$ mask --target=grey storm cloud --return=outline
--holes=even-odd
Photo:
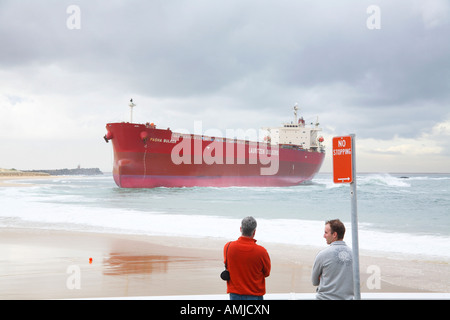
[[[347,118],[354,119],[354,128],[363,136],[391,137],[395,134],[411,137],[418,133],[415,128],[418,124],[430,126],[449,115],[450,69],[450,14],[438,6],[432,11],[424,1],[376,1],[381,11],[381,29],[369,30],[366,24],[369,15],[366,11],[372,1],[96,1],[77,1],[81,14],[81,29],[68,31],[66,9],[74,1],[0,1],[0,37],[2,44],[0,55],[0,66],[5,69],[57,65],[66,70],[89,77],[98,77],[100,86],[114,86],[116,90],[131,91],[156,98],[187,98],[218,95],[228,97],[226,108],[266,109],[275,114],[297,101],[338,128],[344,128],[348,123],[335,114],[350,114]],[[86,91],[98,89],[90,86]]]

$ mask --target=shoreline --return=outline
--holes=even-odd
[[[63,176],[54,176],[47,174],[25,173],[18,174],[6,173],[0,172],[0,187],[24,187],[31,186],[33,185],[32,181],[35,180],[48,179],[52,179],[60,177],[65,177]],[[22,180],[26,181],[28,182],[18,183],[14,182],[17,180]]]
[[[226,295],[226,284],[218,277],[223,268],[222,248],[226,242],[237,239],[239,235],[234,233],[231,239],[155,236],[25,228],[0,228],[0,278],[2,282],[0,289],[0,299],[52,299],[115,298],[181,296]],[[362,250],[360,254],[360,280],[362,293],[425,293],[429,292],[450,293],[450,261],[446,259],[382,252],[370,252]],[[268,250],[272,263],[272,273],[266,280],[267,295],[294,293],[314,295],[315,290],[310,279],[312,266],[317,253],[327,245],[316,247],[271,243],[257,241]],[[33,186],[33,180],[67,178],[66,176],[35,175],[0,175],[0,187],[24,187]],[[77,271],[80,277],[80,288],[68,288],[75,285]]]
[[[24,187],[33,186],[33,180],[59,179],[59,178],[63,179],[80,177],[91,176],[89,175],[52,175],[48,173],[38,172],[28,172],[16,171],[18,172],[10,171],[0,171],[0,187]],[[16,180],[20,180],[24,182],[19,183],[15,183]]]
[[[10,229],[2,228],[0,232],[0,249],[2,253],[0,260],[0,274],[2,285],[0,289],[0,299],[54,299],[109,298],[156,297],[167,296],[226,295],[226,284],[218,277],[223,268],[222,248],[224,244],[231,239],[190,238],[99,233],[30,229]],[[370,256],[360,254],[361,293],[385,293],[402,292],[407,293],[450,292],[450,285],[441,279],[448,279],[450,275],[450,267],[448,263],[412,260],[394,259]],[[266,280],[267,295],[273,294],[300,293],[314,294],[315,290],[310,279],[312,265],[319,248],[294,246],[266,243],[260,243],[268,250],[272,263],[272,273]],[[377,278],[373,268],[380,273]]]

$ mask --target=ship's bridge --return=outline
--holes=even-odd
[[[273,145],[295,145],[307,150],[309,149],[316,150],[323,148],[322,144],[323,138],[317,136],[322,129],[318,127],[319,125],[318,121],[310,126],[306,126],[303,117],[297,120],[297,106],[294,107],[295,122],[284,123],[282,127],[267,127],[262,129],[267,130],[268,134],[266,141]]]

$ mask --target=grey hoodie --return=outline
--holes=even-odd
[[[344,241],[336,241],[331,243],[329,247],[319,252],[314,263],[312,273],[312,284],[317,287],[318,285],[316,299],[353,299],[354,292],[353,283],[352,250],[346,245]]]

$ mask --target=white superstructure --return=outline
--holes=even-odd
[[[294,107],[295,122],[288,123],[284,123],[282,127],[274,127],[262,128],[268,131],[268,136],[266,137],[266,141],[273,145],[289,145],[298,146],[306,150],[311,149],[316,150],[319,148],[323,148],[322,144],[323,138],[318,136],[318,134],[322,129],[318,127],[319,125],[318,121],[311,126],[306,126],[303,117],[297,120],[297,115],[298,107],[296,103]]]

